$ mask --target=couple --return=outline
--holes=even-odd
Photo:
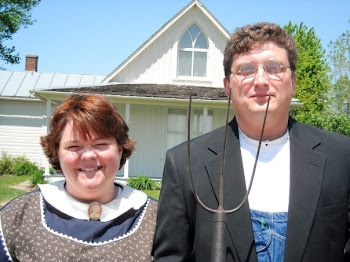
[[[344,136],[323,131],[297,122],[288,115],[289,106],[295,90],[297,50],[293,39],[277,25],[269,23],[258,23],[237,29],[227,44],[224,56],[224,87],[233,104],[236,116],[228,125],[224,194],[224,209],[232,209],[243,199],[250,181],[269,93],[271,95],[263,140],[253,185],[247,202],[236,212],[227,216],[225,261],[349,261],[347,243],[349,238],[348,203],[350,180],[350,139]],[[97,95],[72,95],[67,101],[58,107],[51,121],[51,133],[40,141],[53,167],[65,175],[65,181],[57,184],[40,186],[40,190],[15,199],[1,210],[0,260],[67,260],[74,261],[80,259],[97,261],[210,261],[213,229],[213,215],[204,210],[195,200],[189,180],[187,158],[187,144],[182,144],[168,151],[165,165],[161,192],[157,211],[157,203],[140,192],[114,182],[114,176],[134,150],[134,141],[128,137],[128,126],[107,100]],[[218,204],[219,177],[224,131],[222,127],[191,141],[192,169],[194,184],[200,198],[210,208],[216,209]],[[89,217],[89,205],[100,211],[97,216]]]

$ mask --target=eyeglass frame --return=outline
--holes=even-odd
[[[285,72],[286,69],[290,69],[293,74],[295,69],[291,67],[287,67],[282,65],[281,62],[271,59],[267,61],[266,61],[264,65],[261,65],[261,64],[257,66],[253,63],[251,62],[247,62],[240,65],[240,70],[235,72],[231,72],[225,76],[227,77],[231,75],[232,74],[238,74],[246,78],[254,77],[258,71],[258,70],[261,66],[263,68],[265,73],[270,76],[274,76],[282,72]],[[272,61],[278,63],[280,66],[280,72],[273,74],[268,73],[266,70],[266,64],[270,61]],[[252,64],[255,68],[255,70],[254,74],[248,75],[249,76],[244,76],[241,71],[242,66],[247,64]]]

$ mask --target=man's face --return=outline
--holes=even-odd
[[[263,43],[256,43],[250,51],[236,55],[234,58],[231,68],[232,73],[228,78],[224,78],[224,83],[227,96],[231,88],[231,98],[237,119],[243,119],[246,121],[257,119],[264,115],[269,93],[271,97],[269,108],[269,114],[273,116],[280,116],[287,117],[290,102],[294,94],[296,78],[289,68],[287,51],[270,41]],[[257,68],[256,73],[249,76],[244,76],[244,70],[249,71],[254,73],[255,67]],[[274,74],[270,74],[279,71],[274,69],[274,65],[281,65],[281,72]]]

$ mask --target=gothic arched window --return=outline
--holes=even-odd
[[[205,77],[207,69],[207,59],[208,45],[206,37],[197,25],[194,24],[188,28],[182,36],[179,46],[178,61],[178,76],[184,76]]]

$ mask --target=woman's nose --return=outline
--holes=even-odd
[[[97,153],[91,146],[87,146],[82,149],[81,158],[84,159],[95,158],[97,157]]]

